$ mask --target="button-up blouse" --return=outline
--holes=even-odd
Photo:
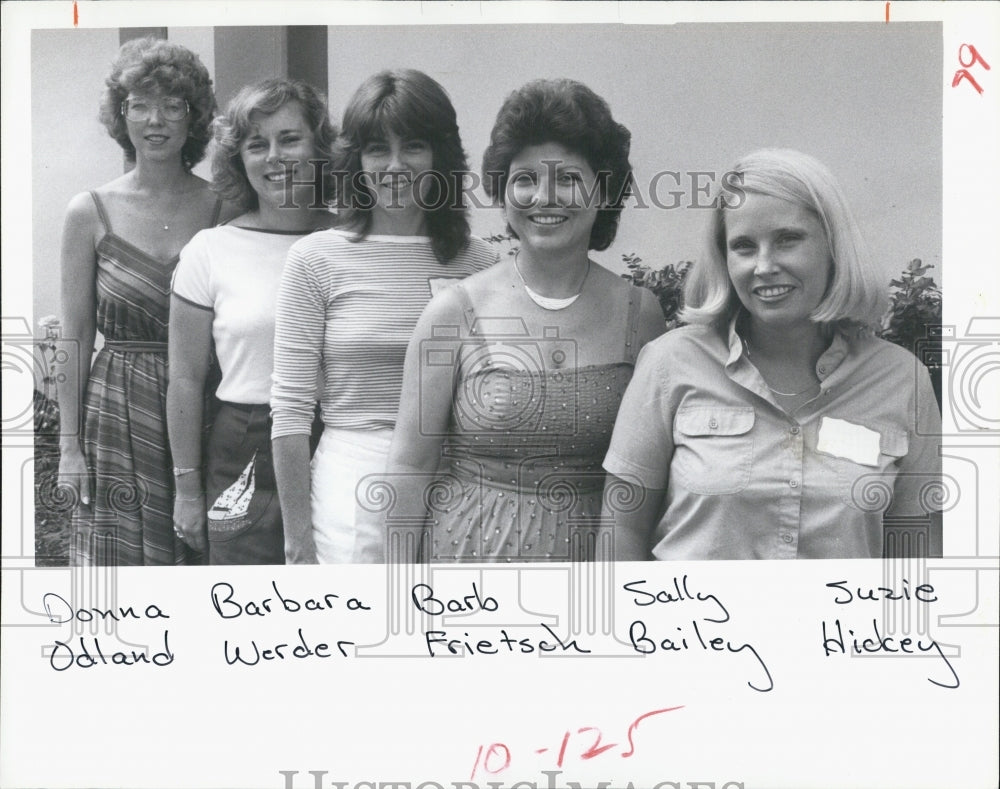
[[[663,509],[654,533],[653,554],[658,559],[866,558],[883,554],[883,514],[916,515],[931,511],[940,490],[940,415],[927,370],[911,353],[865,332],[837,332],[815,366],[821,392],[791,414],[782,408],[745,352],[733,320],[726,332],[710,326],[688,326],[670,332],[644,347],[621,406],[604,466],[612,474],[655,491],[665,490]]]

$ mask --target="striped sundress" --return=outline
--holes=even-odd
[[[162,565],[196,563],[200,560],[173,532],[173,473],[166,426],[167,352],[170,281],[179,257],[163,262],[116,235],[97,193],[91,192],[106,234],[98,242],[96,283],[97,327],[105,341],[94,361],[86,387],[83,444],[95,495],[89,507],[81,504],[74,513],[70,560],[73,565]],[[222,203],[217,203],[211,225],[215,225]]]

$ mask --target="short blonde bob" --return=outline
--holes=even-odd
[[[709,225],[703,258],[692,269],[685,284],[685,305],[681,316],[684,321],[697,324],[726,325],[741,306],[728,274],[725,220],[727,211],[739,210],[743,193],[754,193],[779,198],[804,207],[818,217],[824,229],[833,264],[831,276],[826,293],[810,317],[814,322],[822,324],[851,324],[872,328],[877,325],[884,297],[882,284],[870,260],[862,237],[837,181],[823,164],[809,155],[790,149],[763,149],[747,155],[735,164],[728,178],[724,193],[717,195]]]

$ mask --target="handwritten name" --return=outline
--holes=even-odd
[[[699,648],[705,652],[736,654],[745,652],[752,656],[762,673],[759,679],[746,682],[751,689],[761,692],[768,692],[774,688],[774,682],[768,666],[755,646],[749,642],[734,642],[730,639],[703,631],[705,624],[716,625],[728,623],[731,618],[728,608],[715,593],[698,590],[692,591],[692,582],[686,573],[660,589],[648,589],[645,578],[624,583],[622,588],[631,593],[633,606],[644,608],[655,606],[705,603],[711,607],[700,616],[689,619],[679,626],[672,622],[668,630],[651,635],[651,626],[643,619],[634,619],[629,626],[629,643],[634,651],[644,655],[676,653]],[[689,604],[684,610],[691,610]]]
[[[926,678],[931,684],[947,689],[957,689],[960,685],[960,680],[953,666],[937,641],[931,637],[927,639],[906,637],[899,638],[881,633],[877,617],[871,619],[871,630],[860,635],[838,617],[830,624],[825,618],[821,624],[823,656],[847,655],[897,654],[901,656],[935,652],[945,665],[949,674],[942,679]],[[929,605],[939,600],[932,584],[920,584],[911,590],[908,579],[902,578],[899,587],[863,587],[854,585],[845,580],[827,583],[826,587],[836,590],[834,604],[846,606],[874,602],[903,602],[919,605]]]
[[[56,641],[50,656],[50,667],[56,671],[65,671],[74,667],[85,669],[100,666],[133,666],[147,663],[161,668],[174,662],[174,654],[169,647],[169,633],[165,629],[162,634],[163,650],[149,655],[145,649],[121,650],[110,651],[106,655],[100,639],[96,637],[85,639],[81,636],[78,640],[78,649],[65,642]]]
[[[234,619],[243,616],[263,617],[276,612],[292,613],[326,611],[342,607],[349,611],[367,611],[371,608],[355,596],[344,600],[336,593],[327,593],[317,598],[307,598],[302,600],[282,594],[279,590],[276,582],[272,580],[271,585],[275,596],[265,598],[259,601],[253,600],[238,601],[235,597],[235,588],[227,582],[217,582],[212,586],[210,594],[213,608],[222,619]]]
[[[718,608],[722,618],[703,617],[705,621],[716,623],[723,623],[729,621],[730,617],[728,610],[718,597],[712,593],[706,593],[699,591],[692,594],[689,585],[689,577],[686,573],[679,579],[675,576],[672,581],[672,589],[660,589],[654,593],[640,587],[648,583],[645,579],[624,583],[623,588],[627,591],[632,592],[634,605],[642,607],[654,605],[688,601],[709,602],[714,603]]]
[[[316,659],[327,659],[337,657],[347,658],[351,655],[347,648],[355,646],[355,642],[347,640],[339,640],[335,643],[336,653],[332,652],[329,644],[322,641],[312,644],[305,636],[301,627],[297,629],[298,642],[282,642],[269,646],[261,646],[256,639],[251,639],[249,647],[231,643],[228,639],[224,641],[224,658],[228,666],[238,665],[252,666],[273,661]]]
[[[539,626],[543,633],[541,638],[534,634],[521,637],[511,636],[506,627],[488,632],[489,638],[473,638],[468,631],[462,631],[462,637],[456,637],[447,630],[439,629],[427,630],[423,633],[428,656],[449,655],[470,655],[523,654],[561,652],[569,652],[579,654],[590,654],[591,650],[580,645],[576,639],[565,640],[544,623]],[[418,583],[411,588],[410,599],[415,609],[426,615],[492,613],[501,609],[496,597],[482,594],[476,582],[471,582],[471,594],[457,597],[445,597],[438,595],[430,584]]]
[[[47,592],[42,598],[42,602],[50,622],[60,624],[71,622],[75,620],[81,622],[104,621],[121,622],[127,620],[156,619],[170,619],[156,603],[148,605],[138,614],[133,606],[103,609],[94,607],[88,608],[75,608],[58,593]]]
[[[548,625],[543,623],[540,626],[554,642],[549,642],[543,638],[537,641],[531,636],[518,639],[511,637],[505,628],[501,628],[496,639],[480,639],[473,644],[468,632],[463,633],[466,639],[448,638],[448,631],[429,630],[424,634],[428,654],[433,657],[443,653],[440,644],[451,655],[467,654],[472,655],[494,655],[502,652],[528,654],[536,652],[574,652],[578,654],[590,654],[591,650],[579,645],[575,638],[564,642]]]

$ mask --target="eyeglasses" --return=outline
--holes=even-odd
[[[127,120],[135,122],[147,121],[150,117],[154,108],[158,109],[164,120],[174,122],[179,121],[186,117],[189,112],[189,105],[186,100],[178,98],[166,98],[159,102],[152,102],[142,99],[127,99],[122,102],[121,111]]]

